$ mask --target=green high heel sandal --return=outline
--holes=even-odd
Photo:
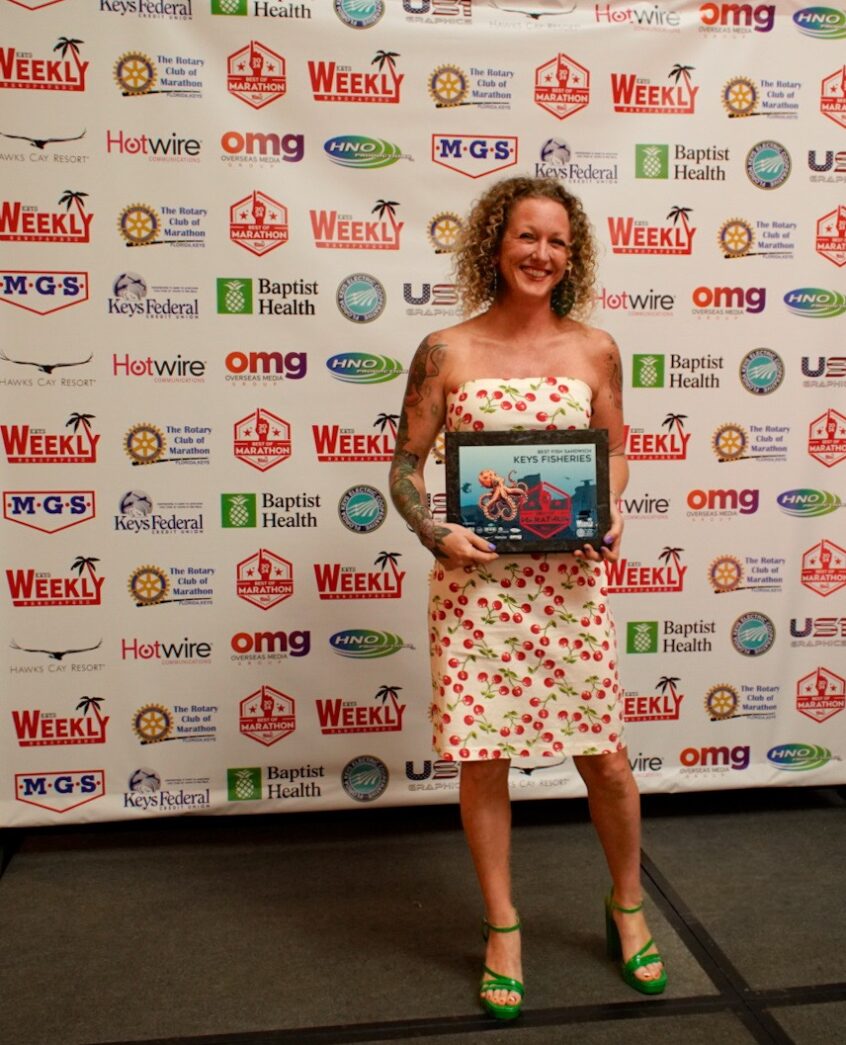
[[[629,986],[642,994],[658,994],[664,992],[667,982],[666,969],[663,969],[658,977],[647,980],[640,979],[636,975],[637,970],[649,964],[664,962],[660,954],[645,954],[654,943],[652,937],[627,961],[623,960],[622,949],[619,931],[611,913],[615,910],[624,914],[632,914],[640,912],[643,907],[643,902],[632,908],[623,907],[613,900],[613,894],[609,894],[605,901],[607,955],[613,960],[619,960],[622,979]]]
[[[510,1020],[516,1018],[520,1013],[523,1000],[524,986],[520,981],[503,975],[496,972],[485,965],[482,970],[492,978],[482,980],[479,991],[485,992],[497,990],[503,990],[519,994],[520,1000],[515,1004],[497,1004],[480,994],[480,1000],[482,1005],[489,1014],[500,1020]],[[504,927],[494,926],[483,918],[482,927],[483,940],[487,941],[490,932],[508,933],[520,930],[521,924],[519,918],[514,925]]]

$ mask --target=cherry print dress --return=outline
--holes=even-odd
[[[433,696],[431,711],[434,749],[445,759],[463,761],[496,758],[531,759],[608,753],[622,749],[622,695],[618,680],[615,629],[608,605],[605,564],[578,559],[565,553],[503,555],[483,567],[447,571],[437,562],[430,576],[429,624]],[[450,431],[587,428],[591,415],[591,388],[579,379],[551,378],[474,379],[448,391],[446,425]]]

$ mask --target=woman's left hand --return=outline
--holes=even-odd
[[[623,529],[623,518],[617,506],[616,500],[612,499],[610,506],[611,525],[603,540],[603,545],[600,553],[592,545],[584,545],[582,549],[576,549],[573,553],[576,558],[582,558],[592,561],[616,561],[619,555]]]

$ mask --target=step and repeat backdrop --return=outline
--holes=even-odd
[[[459,767],[432,754],[426,619],[427,557],[388,502],[387,474],[409,359],[426,333],[459,320],[450,257],[470,203],[498,178],[522,173],[558,179],[583,198],[602,250],[593,322],[611,332],[623,350],[631,482],[621,505],[628,522],[623,558],[609,569],[621,651],[629,757],[643,792],[846,782],[846,530],[846,354],[846,8],[783,3],[508,0],[0,0],[0,164],[0,269],[3,544],[0,823],[30,825],[205,812],[235,814],[455,801]],[[513,795],[528,798],[583,794],[571,760],[512,766]],[[434,513],[445,513],[440,447],[426,466]],[[580,730],[593,726],[586,700]]]

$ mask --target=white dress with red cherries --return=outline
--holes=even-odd
[[[581,560],[564,553],[504,554],[481,568],[446,571],[437,562],[431,573],[429,611],[433,703],[431,709],[434,748],[444,759],[464,761],[495,758],[536,759],[609,753],[622,749],[622,695],[618,680],[615,629],[607,601],[605,564]],[[448,431],[543,429],[577,429],[589,427],[592,392],[586,382],[566,377],[472,380],[448,391],[446,425]]]

